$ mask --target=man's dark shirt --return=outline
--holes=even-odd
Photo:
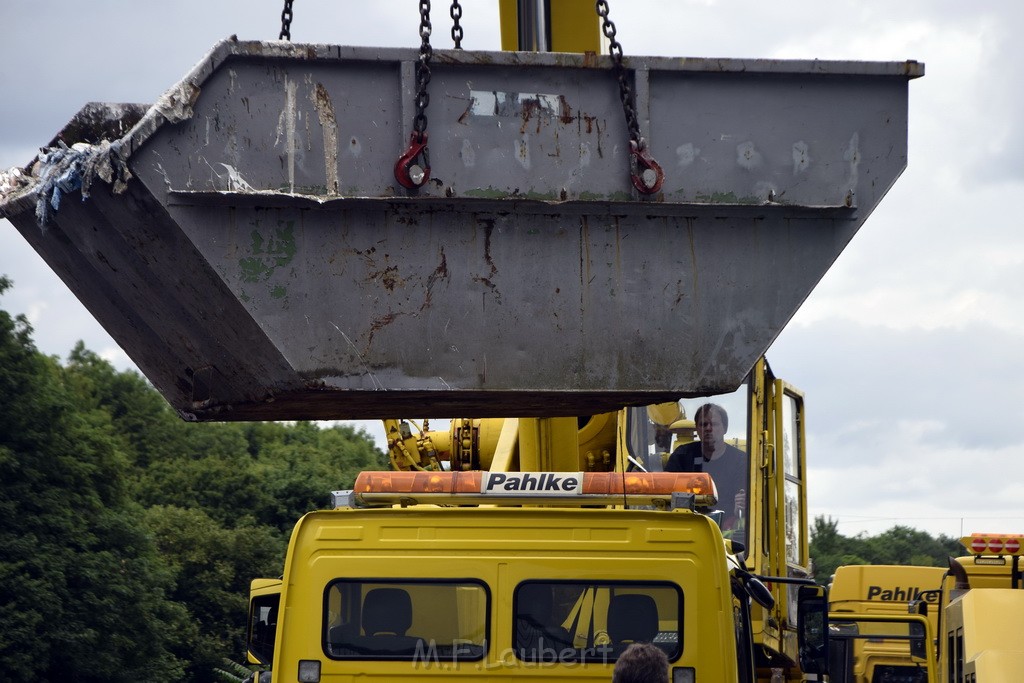
[[[733,446],[726,444],[724,453],[718,458],[712,461],[705,461],[701,448],[701,442],[695,441],[680,446],[673,451],[666,464],[665,471],[672,472],[706,472],[710,474],[718,491],[718,504],[714,507],[725,512],[724,529],[734,529],[737,521],[735,506],[735,498],[739,491],[748,489],[748,457],[744,452]]]

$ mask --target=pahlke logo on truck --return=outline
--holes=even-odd
[[[867,593],[867,600],[893,601],[896,602],[907,602],[919,599],[924,598],[926,602],[937,602],[937,595],[933,592],[923,595],[925,589],[913,586],[899,587],[884,587],[876,585],[869,585]]]
[[[582,490],[582,472],[521,472],[511,473],[489,472],[481,479],[481,493],[493,495],[579,495]]]

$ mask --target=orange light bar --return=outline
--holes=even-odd
[[[699,505],[712,505],[717,499],[717,491],[709,473],[620,473],[612,472],[592,473],[570,472],[498,472],[475,471],[455,472],[427,471],[390,471],[386,472],[363,472],[358,475],[353,491],[364,500],[401,498],[422,499],[445,497],[460,497],[481,500],[524,497],[569,500],[586,503],[595,498],[607,499],[619,497],[670,498],[673,493],[690,493],[699,498]]]
[[[354,487],[355,494],[376,493],[397,493],[420,494],[426,493],[441,494],[479,494],[481,487],[482,471],[451,472],[437,471],[366,471],[358,474]]]
[[[583,495],[624,495],[669,496],[673,493],[691,493],[698,495],[718,497],[710,475],[706,473],[634,472],[622,473],[605,472],[601,473],[585,473],[583,481]]]
[[[975,555],[1021,555],[1021,548],[1024,535],[1018,534],[997,534],[975,533],[961,539],[961,542],[969,552]]]

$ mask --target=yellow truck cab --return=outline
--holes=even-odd
[[[832,683],[933,683],[997,683],[1020,680],[1024,664],[1024,577],[1020,564],[1024,535],[975,533],[960,540],[970,554],[949,561],[949,568],[898,566],[851,566],[838,568],[830,589],[829,638],[829,672]]]
[[[667,653],[673,681],[755,681],[750,599],[771,602],[769,590],[741,566],[713,518],[693,510],[713,500],[714,487],[707,473],[441,472],[362,472],[352,491],[335,492],[335,509],[308,513],[297,524],[287,553],[272,651],[255,643],[267,582],[254,587],[250,626],[250,655],[273,670],[256,676],[258,681],[447,680],[486,681],[510,676],[541,680],[609,680],[616,659],[631,642],[652,642]],[[825,602],[823,588],[800,585],[803,650],[823,668]]]
[[[951,579],[946,581],[942,598],[943,608],[940,615],[939,662],[942,683],[988,683],[1020,680],[1024,666],[1024,575],[1020,567],[1024,535],[976,533],[960,540],[970,554],[950,561]]]
[[[838,568],[829,587],[830,661],[831,680],[835,683],[935,683],[937,670],[934,638],[937,627],[937,609],[941,586],[946,570],[940,567],[888,565],[849,565]],[[911,613],[911,604],[922,601],[932,609],[923,610],[926,615]]]

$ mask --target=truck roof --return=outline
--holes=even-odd
[[[682,509],[672,510],[548,507],[512,507],[415,505],[406,507],[354,508],[310,512],[298,521],[292,545],[314,554],[328,547],[344,548],[346,552],[357,553],[367,548],[409,553],[417,548],[428,554],[460,553],[493,555],[528,550],[539,555],[550,553],[554,556],[588,553],[613,554],[646,552],[694,552],[695,547],[708,556],[713,556],[716,548],[721,548],[721,557],[725,557],[725,543],[717,526],[709,517]]]

